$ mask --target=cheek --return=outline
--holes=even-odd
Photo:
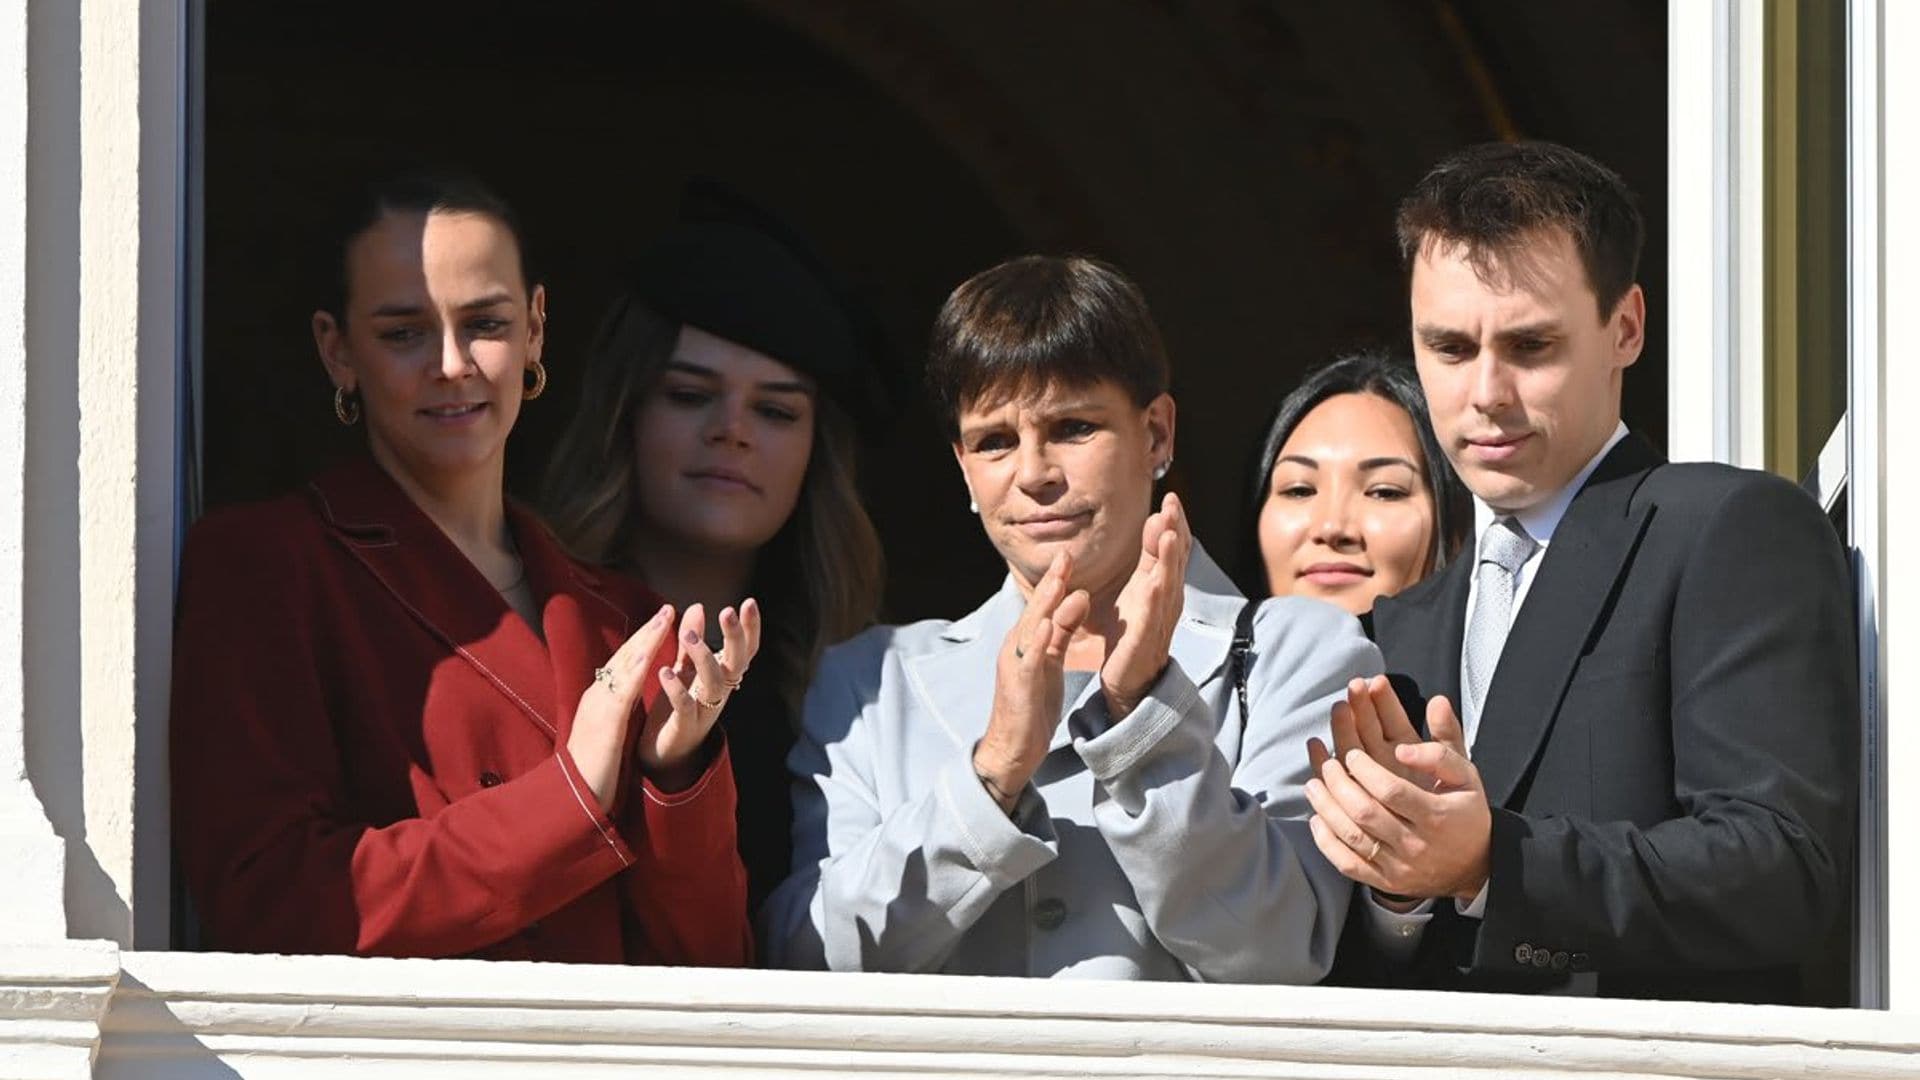
[[[1427,561],[1427,549],[1430,542],[1433,521],[1431,505],[1423,501],[1408,500],[1404,503],[1382,507],[1369,516],[1364,526],[1365,537],[1377,571],[1395,575],[1401,585],[1410,584],[1421,572]]]
[[[767,467],[760,472],[765,476],[771,501],[782,508],[782,516],[790,512],[796,503],[807,472],[813,447],[812,425],[797,423],[789,425],[771,426],[756,442],[767,459]]]
[[[1257,535],[1263,561],[1269,568],[1285,565],[1299,549],[1307,535],[1310,513],[1305,502],[1270,497],[1264,505],[1258,520]]]

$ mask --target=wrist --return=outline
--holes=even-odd
[[[973,772],[988,794],[1010,815],[1017,805],[1020,793],[1030,777],[1030,772],[1007,766],[1000,762],[992,755],[977,748],[971,762]]]

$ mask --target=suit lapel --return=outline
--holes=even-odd
[[[1464,551],[1441,574],[1404,593],[1380,601],[1373,612],[1378,642],[1390,674],[1411,678],[1421,699],[1444,695],[1458,710],[1460,698],[1460,662],[1464,639],[1464,623],[1473,566],[1472,553]],[[1424,732],[1423,714],[1410,718]]]
[[[1661,462],[1658,453],[1636,436],[1628,436],[1607,456],[1572,502],[1549,545],[1509,633],[1480,716],[1472,754],[1493,805],[1504,805],[1513,797],[1552,726],[1568,680],[1648,523],[1650,508],[1632,509],[1631,497],[1649,470]],[[1458,671],[1458,645],[1452,654]]]
[[[546,647],[467,558],[370,458],[359,458],[314,480],[309,489],[343,546],[400,605],[419,626],[474,669],[549,737],[559,736],[556,689]]]

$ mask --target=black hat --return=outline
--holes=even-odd
[[[755,350],[807,374],[871,436],[891,412],[888,394],[876,370],[884,350],[871,317],[790,227],[715,180],[693,180],[684,192],[679,220],[641,254],[627,277],[633,292],[668,318]]]

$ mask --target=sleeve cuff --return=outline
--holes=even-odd
[[[622,867],[631,866],[635,860],[635,856],[607,813],[601,809],[588,784],[563,743],[556,748],[554,760],[572,798],[619,861]]]
[[[1370,888],[1361,887],[1365,897],[1364,909],[1368,934],[1377,949],[1396,962],[1406,962],[1417,949],[1427,926],[1433,916],[1434,901],[1428,898],[1408,912],[1395,912],[1383,906]]]
[[[1003,889],[1032,875],[1057,856],[1058,844],[1044,801],[1030,782],[1022,790],[1011,818],[987,791],[973,770],[971,746],[954,763],[942,771],[937,780],[939,801],[952,821],[963,849],[972,864],[998,888]]]
[[[737,848],[736,792],[728,744],[721,738],[703,773],[686,789],[670,793],[662,791],[636,769],[634,775],[638,779],[636,805],[630,811],[640,830],[638,844],[652,862],[698,865],[714,859],[733,858]]]
[[[1195,687],[1176,662],[1170,659],[1165,670],[1130,714],[1101,728],[1099,721],[1107,716],[1104,694],[1097,694],[1067,720],[1074,734],[1073,746],[1094,776],[1106,782],[1133,767],[1178,725],[1186,714],[1205,707]]]

